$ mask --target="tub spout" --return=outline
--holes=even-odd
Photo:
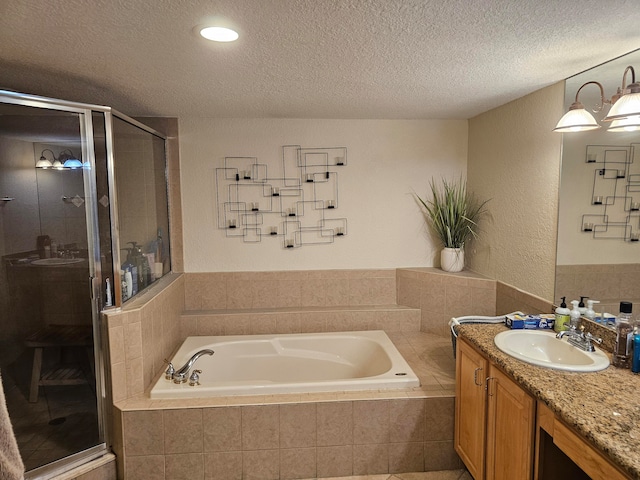
[[[203,349],[194,354],[181,368],[174,372],[172,377],[174,382],[178,384],[186,382],[189,376],[189,372],[194,364],[201,356],[206,355],[213,355],[215,351],[208,349]]]

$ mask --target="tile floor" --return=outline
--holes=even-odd
[[[426,472],[405,473],[387,474],[341,477],[326,478],[321,480],[473,480],[473,477],[465,470],[452,470],[448,471]],[[306,479],[309,480],[316,480],[314,479]]]

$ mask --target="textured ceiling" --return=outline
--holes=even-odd
[[[638,0],[234,0],[21,0],[0,2],[0,87],[71,100],[109,105],[130,115],[321,118],[468,118],[640,47]],[[216,18],[236,27],[242,37],[232,44],[214,44],[196,36],[193,28]]]

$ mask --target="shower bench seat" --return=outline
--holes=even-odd
[[[25,345],[34,350],[33,364],[30,383],[29,402],[36,403],[38,399],[40,385],[76,385],[88,383],[88,378],[92,377],[92,370],[81,366],[86,363],[79,359],[78,365],[69,365],[61,364],[46,373],[42,373],[43,352],[45,348],[56,348],[79,347],[87,352],[90,367],[93,365],[93,354],[92,347],[93,343],[91,326],[77,325],[50,325],[35,332],[26,338]]]

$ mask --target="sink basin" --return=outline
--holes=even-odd
[[[576,372],[592,372],[602,370],[609,366],[609,358],[604,352],[596,348],[596,352],[587,352],[579,349],[569,344],[566,339],[557,339],[554,333],[537,330],[509,330],[497,334],[494,338],[495,345],[503,352],[517,359],[535,365],[560,370]]]
[[[62,258],[47,258],[43,259],[40,259],[32,261],[31,264],[35,265],[46,266],[56,266],[72,264],[78,263],[83,261],[85,259],[79,258],[68,259]]]

